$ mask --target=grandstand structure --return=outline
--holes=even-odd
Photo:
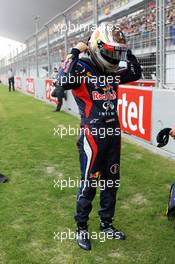
[[[8,57],[1,59],[0,64],[0,78],[3,82],[7,82],[7,72],[10,67],[16,72],[16,81],[18,88],[33,95],[39,99],[53,101],[50,95],[50,77],[54,67],[59,67],[61,60],[65,59],[66,55],[74,45],[80,41],[87,41],[95,26],[104,21],[115,22],[125,34],[129,48],[136,54],[142,66],[143,70],[142,80],[136,84],[141,97],[146,95],[140,93],[145,89],[152,94],[145,97],[149,106],[145,111],[145,123],[148,127],[148,116],[150,116],[149,125],[147,136],[140,135],[141,139],[149,141],[152,144],[156,145],[155,136],[160,129],[166,126],[175,126],[175,121],[173,113],[174,109],[175,89],[175,0],[80,0],[63,12],[59,14],[42,26],[42,28],[38,28],[38,19],[36,16],[36,32],[25,41],[26,47],[23,51],[16,50],[10,53]],[[79,109],[77,109],[71,95],[68,94],[68,100],[64,105],[66,109],[70,109],[77,114]],[[175,153],[175,147],[172,142],[167,148],[167,150]],[[138,137],[139,133],[132,132],[123,127],[123,130]]]
[[[15,69],[17,75],[23,75],[39,77],[49,77],[54,66],[58,66],[61,60],[65,58],[65,53],[74,45],[79,41],[87,41],[94,24],[104,21],[113,21],[120,26],[125,34],[128,41],[128,45],[139,58],[143,68],[143,79],[152,80],[157,80],[157,84],[162,88],[174,89],[175,77],[173,73],[175,66],[173,63],[175,59],[175,0],[115,0],[82,0],[77,2],[71,7],[55,17],[40,29],[36,29],[35,34],[26,40],[26,49],[20,52],[16,51],[11,52],[7,58],[3,58],[0,62],[1,74],[6,73],[8,67],[10,66]]]

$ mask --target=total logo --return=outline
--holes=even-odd
[[[118,113],[122,130],[129,133],[137,136],[147,140],[150,140],[151,125],[151,109],[152,91],[141,90],[133,89],[129,89],[123,88],[125,89],[120,89],[118,103]]]
[[[27,92],[33,95],[34,95],[35,91],[34,83],[34,79],[32,78],[26,78],[26,80]]]
[[[48,80],[45,81],[45,87],[46,91],[45,89],[46,93],[46,99],[52,102],[57,103],[57,99],[51,96],[52,92],[54,89],[53,80],[48,79]]]

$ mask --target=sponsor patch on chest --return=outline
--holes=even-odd
[[[115,91],[113,91],[110,93],[104,93],[102,94],[97,91],[93,91],[92,94],[93,100],[114,100],[118,97],[117,96]]]

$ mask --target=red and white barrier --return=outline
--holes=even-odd
[[[53,97],[51,96],[53,95],[51,95],[54,89],[55,88],[53,84],[53,80],[49,79],[48,79],[46,80],[45,81],[46,96],[46,99],[51,102],[56,103],[57,103],[57,99]]]

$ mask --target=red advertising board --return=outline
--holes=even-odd
[[[15,86],[17,89],[21,89],[22,88],[21,81],[21,77],[18,77],[18,75],[15,79]]]
[[[151,89],[147,90],[147,89],[130,88],[126,86],[123,85],[119,87],[118,94],[118,111],[121,127],[122,130],[127,133],[138,137],[143,139],[147,141],[151,141],[151,122],[152,100],[152,91]]]
[[[52,92],[54,89],[53,80],[48,79],[48,80],[45,81],[46,93],[46,99],[50,101],[51,102],[57,103],[57,99],[51,96]]]
[[[32,78],[26,78],[26,88],[28,89],[26,89],[29,94],[34,95],[35,94],[35,90],[34,79]]]
[[[140,81],[136,81],[128,83],[128,85],[140,86],[147,87],[155,87],[156,83],[154,80],[150,80],[146,81],[142,80],[144,81],[138,80]]]

